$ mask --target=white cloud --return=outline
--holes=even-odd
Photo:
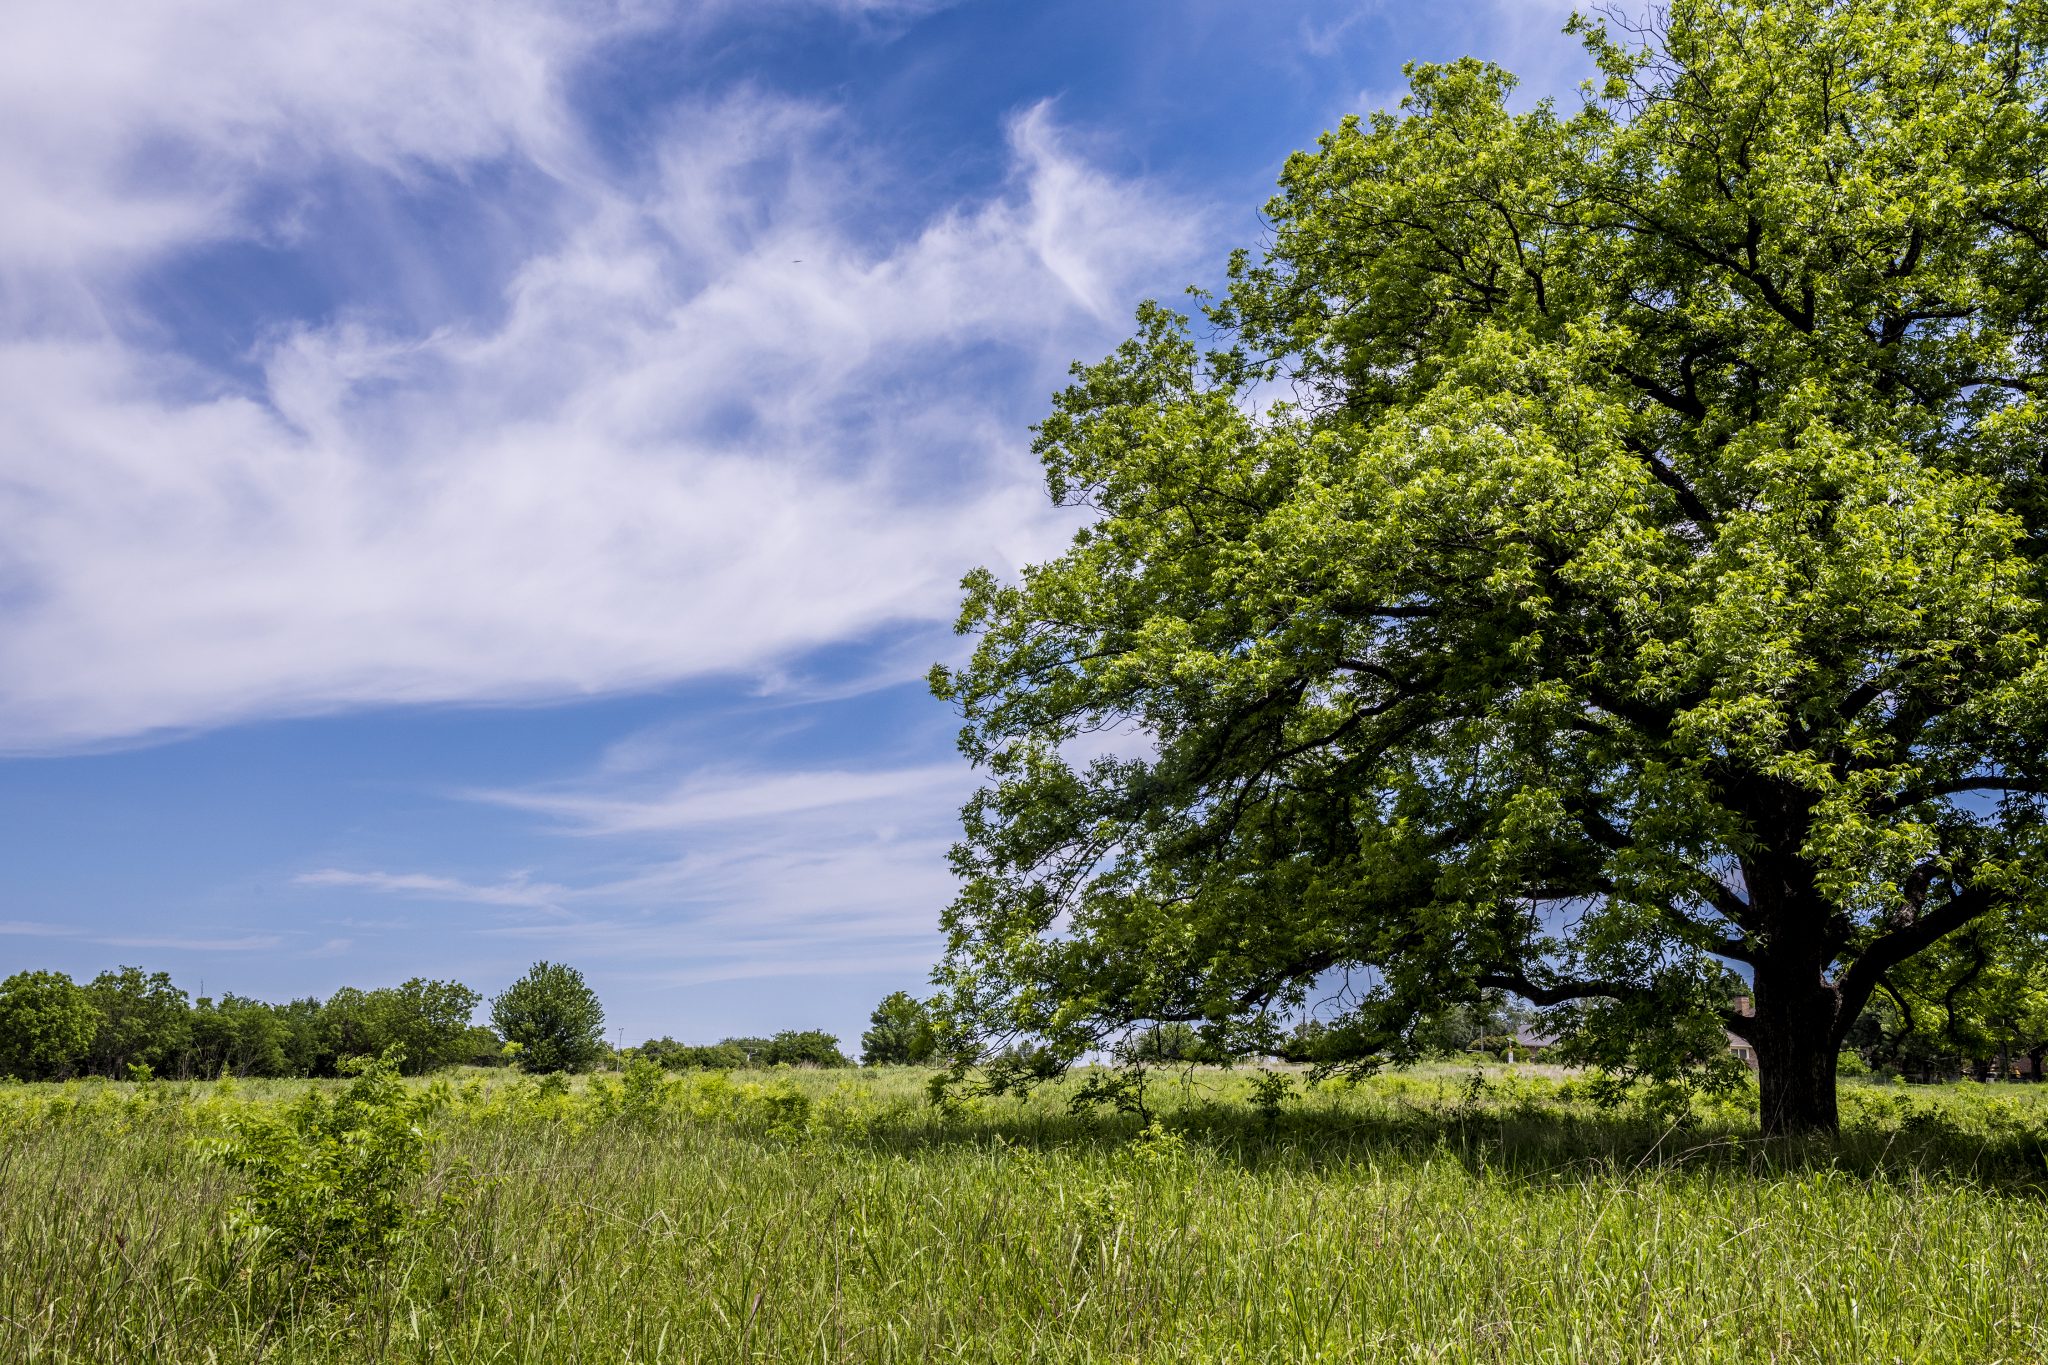
[[[0,144],[0,259],[18,287],[24,273],[56,270],[67,283],[91,285],[72,272],[248,230],[288,231],[288,218],[253,221],[251,195],[289,166],[297,177],[341,160],[402,176],[424,167],[518,155],[566,172],[573,142],[559,97],[559,78],[596,45],[623,31],[625,12],[611,5],[566,6],[522,0],[355,0],[345,5],[306,0],[116,0],[88,5],[34,1],[9,7],[6,43],[0,45],[0,122],[15,131]]]
[[[1100,350],[1142,287],[1172,287],[1201,236],[1197,214],[1148,185],[1117,180],[1067,151],[1045,107],[1014,120],[1010,182],[985,199],[944,209],[898,240],[877,242],[841,225],[877,191],[814,169],[865,157],[828,110],[749,95],[676,110],[650,180],[604,181],[581,156],[560,94],[567,66],[640,13],[539,6],[328,8],[294,47],[285,20],[259,17],[238,37],[226,0],[209,0],[182,29],[148,5],[111,23],[109,51],[92,55],[72,11],[42,10],[0,72],[67,59],[83,68],[80,98],[60,98],[47,78],[0,96],[0,110],[63,109],[50,137],[0,166],[40,224],[0,238],[0,270],[44,282],[88,279],[96,300],[123,300],[120,262],[154,258],[198,237],[258,231],[247,210],[274,167],[343,159],[389,178],[414,165],[518,157],[556,176],[565,203],[503,289],[503,317],[412,335],[351,319],[276,333],[255,352],[261,380],[238,384],[163,349],[16,309],[0,359],[0,748],[28,751],[369,704],[541,700],[635,688],[726,670],[770,670],[804,650],[898,623],[946,619],[965,567],[1042,556],[1068,524],[1045,509],[1014,403],[1043,391],[1068,356]],[[154,137],[196,168],[163,200],[137,165]],[[990,394],[962,360],[993,348],[1017,387]],[[64,211],[110,224],[99,237],[60,230]]]
[[[216,952],[254,951],[272,949],[282,945],[285,939],[275,934],[248,934],[219,937],[194,936],[109,934],[75,925],[15,920],[0,922],[0,935],[64,939],[117,948],[149,948],[183,951]]]
[[[601,767],[587,779],[549,787],[473,794],[475,799],[548,817],[552,833],[603,844],[610,876],[535,884],[524,873],[497,883],[476,883],[432,873],[317,871],[296,878],[301,885],[360,889],[425,901],[455,901],[504,909],[505,917],[479,923],[478,933],[562,944],[583,960],[605,962],[648,979],[675,982],[875,971],[921,973],[937,956],[937,914],[955,892],[945,855],[957,833],[953,815],[976,779],[961,764],[866,771],[781,772],[736,768],[690,771],[664,782]],[[517,912],[541,907],[560,911],[548,920]]]
[[[938,793],[961,792],[969,778],[962,764],[949,763],[874,772],[818,771],[693,773],[668,789],[640,795],[585,791],[512,790],[477,793],[476,799],[555,817],[579,833],[618,834],[687,830],[730,821],[750,822],[849,807],[883,808]]]
[[[307,886],[356,888],[426,900],[453,901],[503,907],[554,908],[569,889],[549,883],[533,883],[524,872],[494,884],[478,884],[444,876],[416,873],[394,874],[376,871],[361,872],[338,869],[322,869],[295,876],[294,883]]]

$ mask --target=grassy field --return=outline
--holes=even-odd
[[[1758,1143],[1738,1107],[1696,1109],[1684,1123],[1591,1105],[1580,1084],[1555,1073],[1440,1067],[1296,1093],[1270,1121],[1250,1105],[1246,1077],[1211,1071],[1155,1084],[1156,1121],[1066,1112],[1072,1085],[943,1114],[925,1102],[921,1074],[899,1071],[582,1081],[568,1091],[500,1074],[470,1074],[409,1089],[408,1113],[432,1138],[430,1169],[406,1194],[436,1211],[381,1257],[346,1258],[322,1281],[265,1266],[261,1234],[233,1230],[250,1178],[216,1154],[257,1115],[278,1112],[306,1083],[0,1086],[0,1358],[9,1361],[1744,1361],[2039,1361],[2048,1358],[2048,1097],[2029,1087],[1848,1087],[1843,1141],[1824,1147]]]

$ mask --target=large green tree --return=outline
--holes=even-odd
[[[397,1046],[402,1054],[401,1069],[408,1074],[419,1074],[469,1059],[471,1018],[482,1001],[481,994],[460,983],[414,977],[396,987],[370,991],[363,1002],[386,1046]]]
[[[959,1042],[986,1055],[1026,1034],[1068,1057],[1138,1022],[1235,1020],[1299,1003],[1308,985],[1350,971],[1357,1008],[1339,1031],[1363,1048],[1401,1048],[1408,1019],[1497,988],[1544,1006],[1582,1059],[1666,1073],[1711,1059],[1727,1027],[1755,1046],[1767,1132],[1832,1128],[1837,1049],[1887,975],[1965,926],[2038,909],[2048,704],[2040,563],[2048,532],[2041,407],[2048,242],[2047,8],[1998,0],[1680,0],[1644,28],[1581,24],[1601,75],[1573,107],[1512,110],[1508,74],[1475,61],[1414,68],[1402,113],[1348,121],[1286,165],[1264,254],[1237,256],[1204,353],[1183,318],[1148,306],[1135,337],[1061,394],[1037,441],[1055,500],[1095,514],[1067,553],[1009,583],[972,575],[961,626],[979,638],[970,663],[933,681],[964,713],[963,749],[992,779],[967,809],[946,971]],[[1120,726],[1148,753],[1081,763],[1076,745]],[[1754,1014],[1729,1008],[1726,964],[1753,979]]]
[[[501,1037],[519,1046],[514,1059],[521,1069],[538,1073],[588,1070],[604,1053],[603,1033],[604,1012],[597,996],[574,967],[542,960],[491,1002],[491,1020]]]
[[[87,991],[59,971],[20,971],[0,982],[0,1075],[27,1080],[44,1080],[68,1075],[82,1068],[102,1020]]]
[[[191,1006],[188,998],[165,971],[147,972],[133,965],[99,973],[85,988],[101,1019],[88,1054],[89,1067],[100,1074],[121,1078],[139,1066],[160,1075],[181,1075],[191,1039]]]
[[[872,1011],[869,1028],[862,1035],[862,1065],[926,1065],[934,1059],[938,1045],[937,1033],[926,1003],[900,989],[885,997]]]

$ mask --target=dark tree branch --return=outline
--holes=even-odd
[[[1685,515],[1709,538],[1718,531],[1718,519],[1681,475],[1657,455],[1649,445],[1635,438],[1622,437],[1623,446],[1643,459],[1655,479],[1672,493]]]
[[[1670,736],[1671,718],[1669,714],[1625,696],[1595,681],[1586,680],[1581,685],[1587,699],[1599,708],[1644,730],[1660,740]]]
[[[1649,377],[1624,369],[1618,369],[1615,373],[1666,408],[1694,420],[1703,419],[1707,414],[1706,406],[1691,394],[1665,387]]]
[[[1989,912],[1994,904],[1990,892],[1982,887],[1969,887],[1959,891],[1936,909],[1918,916],[1865,946],[1838,982],[1837,1034],[1844,1032],[1861,1012],[1878,983],[1889,971],[1942,938]]]
[[[1882,679],[1873,679],[1857,686],[1848,693],[1837,708],[1837,719],[1846,722],[1852,720],[1874,701],[1885,694],[1892,684]]]
[[[1901,1011],[1903,1028],[1901,1034],[1911,1034],[1916,1028],[1915,1016],[1909,999],[1900,993],[1891,981],[1887,974],[1879,977],[1876,983]]]
[[[1924,801],[1971,792],[1990,791],[2025,793],[2048,793],[2048,783],[2035,779],[2015,778],[1981,772],[1911,788],[1890,799],[1874,804],[1873,811],[1882,814],[1891,814]]]
[[[1475,981],[1482,989],[1503,989],[1511,991],[1539,1006],[1548,1007],[1577,1000],[1594,998],[1625,999],[1648,994],[1647,988],[1633,983],[1610,980],[1574,981],[1540,986],[1521,971],[1480,974]]]

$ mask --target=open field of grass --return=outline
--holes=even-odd
[[[208,1154],[239,1119],[303,1091],[307,1083],[0,1087],[0,1358],[9,1361],[1740,1361],[2038,1361],[2048,1357],[2048,1095],[2027,1087],[1849,1087],[1843,1141],[1829,1147],[1758,1143],[1738,1108],[1697,1110],[1686,1123],[1596,1108],[1561,1075],[1443,1067],[1297,1093],[1271,1123],[1250,1106],[1246,1077],[1210,1071],[1155,1084],[1158,1122],[1066,1112],[1072,1084],[944,1115],[925,1102],[921,1073],[898,1071],[583,1081],[567,1091],[494,1072],[431,1082],[413,1092],[435,1145],[417,1197],[456,1196],[386,1258],[347,1265],[323,1290],[263,1269],[259,1250],[227,1227],[247,1177]]]

